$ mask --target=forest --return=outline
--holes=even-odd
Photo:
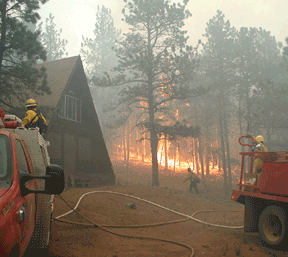
[[[193,37],[183,30],[184,21],[192,15],[183,5],[169,4],[163,1],[133,1],[122,11],[131,32],[121,34],[113,25],[113,19],[105,7],[99,8],[95,28],[95,38],[85,40],[82,46],[82,56],[86,63],[86,69],[91,82],[92,90],[108,148],[112,157],[125,162],[129,171],[129,162],[152,163],[152,185],[159,185],[158,169],[171,170],[175,172],[185,172],[189,166],[204,178],[210,174],[222,175],[225,188],[231,188],[233,172],[239,171],[240,157],[239,152],[251,150],[240,146],[237,138],[250,132],[255,136],[262,135],[265,139],[265,145],[270,151],[287,150],[287,107],[286,100],[288,91],[287,82],[287,47],[276,41],[275,37],[263,28],[250,28],[242,27],[238,30],[225,18],[225,14],[220,10],[208,21],[203,38],[199,39],[196,46],[187,45],[188,36]],[[98,64],[92,61],[98,59]]]
[[[112,160],[124,161],[129,172],[129,162],[146,163],[151,164],[152,174],[151,182],[153,186],[160,186],[158,170],[171,170],[175,173],[186,171],[189,166],[204,179],[212,174],[222,176],[225,188],[231,188],[233,174],[239,170],[240,151],[250,151],[239,146],[238,138],[250,132],[255,136],[262,135],[269,151],[287,150],[288,134],[287,105],[286,101],[288,94],[288,37],[284,43],[276,41],[274,36],[263,28],[247,27],[235,28],[220,10],[215,11],[215,15],[207,21],[205,32],[194,47],[189,44],[189,38],[195,38],[185,30],[185,21],[193,15],[187,8],[188,0],[177,3],[173,1],[155,0],[124,0],[125,6],[122,13],[126,26],[123,30],[116,29],[110,9],[103,6],[98,6],[92,39],[83,37],[80,53],[110,156]],[[52,13],[45,23],[41,22],[37,11],[46,0],[36,1],[26,0],[24,1],[1,1],[1,23],[0,59],[1,89],[0,100],[2,108],[13,108],[11,99],[25,100],[27,90],[40,94],[50,93],[45,81],[45,70],[35,70],[34,64],[64,58],[68,55],[65,49],[68,40],[61,39],[61,29],[57,30]]]

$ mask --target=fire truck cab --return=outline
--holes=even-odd
[[[55,165],[51,165],[47,149],[47,143],[39,133],[37,129],[26,129],[21,126],[21,121],[12,115],[4,117],[0,117],[0,231],[0,256],[6,256],[10,257],[19,256],[23,256],[27,249],[33,250],[33,256],[44,256],[48,254],[48,247],[50,236],[51,216],[53,208],[53,195],[62,193],[64,189],[64,173],[62,167]]]
[[[245,205],[244,222],[244,232],[255,232],[260,233],[262,239],[267,245],[274,246],[284,245],[287,239],[288,233],[288,177],[288,151],[279,151],[275,152],[240,152],[242,159],[240,179],[238,185],[240,189],[233,190],[231,199]],[[254,158],[261,158],[263,162],[262,170],[260,174],[255,174],[253,167]],[[245,157],[250,160],[250,166],[248,171],[244,171]],[[249,144],[242,144],[241,139],[246,136],[241,136],[239,139],[239,143],[244,146],[253,146]]]

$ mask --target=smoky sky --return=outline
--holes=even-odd
[[[185,21],[185,29],[189,38],[189,44],[195,45],[198,39],[202,39],[205,32],[206,24],[215,15],[218,9],[224,13],[226,20],[230,21],[231,25],[238,29],[241,27],[261,27],[267,31],[271,31],[271,35],[275,36],[277,41],[284,43],[286,37],[288,37],[288,20],[287,16],[288,4],[288,0],[207,0],[190,0],[188,4],[187,9],[192,13],[192,17]],[[51,12],[55,17],[54,21],[57,26],[57,30],[62,29],[61,38],[69,40],[66,49],[68,56],[80,55],[82,37],[93,37],[93,33],[95,21],[95,15],[97,11],[97,6],[102,5],[111,9],[111,13],[114,19],[115,27],[125,31],[127,28],[124,22],[122,21],[123,15],[121,11],[124,6],[124,0],[49,0],[47,4],[42,5],[39,13],[41,17],[41,21],[45,24],[45,20]],[[170,1],[173,2],[180,2],[178,1]]]

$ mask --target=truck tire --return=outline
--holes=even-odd
[[[267,244],[271,246],[279,246],[285,243],[285,239],[287,238],[288,230],[287,220],[285,212],[282,208],[278,206],[272,205],[273,206],[269,206],[264,209],[260,216],[259,225],[259,230],[262,240]]]
[[[259,217],[263,209],[262,205],[264,204],[258,199],[256,199],[252,197],[246,196],[245,201],[244,221],[244,232],[253,233],[258,233],[259,231]],[[261,208],[262,206],[262,210]]]

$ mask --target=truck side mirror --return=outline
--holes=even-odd
[[[46,194],[60,194],[64,191],[65,185],[65,181],[63,168],[61,166],[53,164],[52,164],[46,167],[46,174],[47,178],[45,178],[45,190]]]
[[[51,164],[46,167],[46,175],[42,176],[38,175],[32,175],[26,172],[19,172],[19,180],[21,196],[23,197],[31,193],[53,194],[60,194],[64,191],[65,185],[65,181],[63,168],[59,165]],[[27,182],[34,179],[40,179],[45,181],[45,186],[44,190],[33,190],[26,187],[26,182]]]

